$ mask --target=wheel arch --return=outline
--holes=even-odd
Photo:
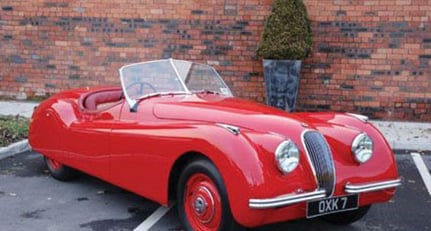
[[[168,200],[170,201],[175,200],[177,192],[177,183],[179,179],[181,173],[186,166],[193,161],[199,159],[205,159],[210,161],[214,164],[215,164],[212,160],[205,155],[200,152],[196,151],[190,151],[185,153],[178,158],[177,158],[172,167],[169,175],[168,190]]]

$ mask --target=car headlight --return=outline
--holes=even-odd
[[[371,138],[367,134],[363,133],[362,133],[358,135],[357,135],[353,141],[352,146],[352,153],[354,158],[357,162],[361,164],[366,162],[372,157],[373,153],[373,142]]]
[[[289,140],[286,140],[279,144],[275,152],[275,157],[276,163],[280,171],[281,171],[285,174],[292,172],[298,165],[299,163],[299,150],[295,143]]]

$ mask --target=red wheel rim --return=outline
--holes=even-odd
[[[219,226],[220,226],[222,214],[221,199],[220,195],[213,181],[207,176],[203,174],[199,173],[191,176],[188,180],[186,184],[184,203],[186,217],[190,224],[193,230],[209,231],[213,231],[218,230]]]
[[[63,165],[55,160],[48,158],[47,157],[47,162],[50,167],[54,170],[59,170],[62,166]]]

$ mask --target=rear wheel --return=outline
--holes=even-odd
[[[178,212],[180,219],[183,224],[185,229],[189,231],[197,231],[240,230],[242,229],[234,220],[231,213],[226,191],[225,186],[219,173],[215,166],[209,160],[201,159],[191,163],[185,168],[181,174],[178,184],[177,198],[178,204]]]
[[[356,210],[347,211],[343,212],[326,215],[322,217],[324,220],[330,223],[338,225],[348,225],[359,220],[364,216],[366,215],[371,206],[372,205],[367,205],[369,206],[364,206],[359,208]]]
[[[77,170],[70,168],[51,158],[44,156],[45,163],[51,175],[55,178],[62,181],[66,181],[71,180],[77,178],[80,174]]]

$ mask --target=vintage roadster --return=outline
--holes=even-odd
[[[233,97],[231,92],[212,66],[179,60],[168,59],[126,65],[120,69],[121,87],[70,90],[55,95],[41,103],[34,112],[30,126],[29,139],[31,146],[45,157],[45,161],[52,176],[60,180],[67,180],[76,177],[79,171],[92,175],[164,205],[176,200],[180,219],[186,230],[236,230],[240,227],[252,227],[300,218],[321,217],[330,222],[340,224],[350,224],[364,216],[372,204],[390,201],[400,183],[392,150],[380,132],[363,116],[345,113],[289,113],[273,108]]]

